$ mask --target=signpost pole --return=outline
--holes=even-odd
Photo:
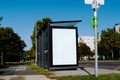
[[[97,37],[97,29],[98,25],[97,20],[97,10],[99,6],[97,2],[97,0],[94,0],[92,4],[92,6],[94,13],[94,20],[95,26],[94,24],[94,29],[95,43],[95,77],[98,77],[98,46],[97,43],[98,45],[97,40],[98,42]]]
[[[94,12],[94,21],[95,25],[92,27],[94,27],[95,41],[95,77],[98,77],[98,48],[97,43],[98,45],[97,40],[98,42],[97,37],[97,29],[98,25],[97,20],[97,11],[101,3],[101,5],[104,5],[104,0],[85,0],[85,4],[92,4],[92,8]]]
[[[101,3],[101,5],[104,5],[104,0],[85,0],[85,4],[92,4],[92,8],[94,12],[94,28],[95,42],[95,77],[98,77],[98,47],[97,43],[98,45],[97,40],[98,42],[97,37],[97,29],[98,25],[97,18],[97,11]]]
[[[95,77],[98,77],[98,51],[97,38],[97,25],[98,27],[97,18],[97,10],[94,10],[94,14],[95,20],[94,19],[95,23],[94,33],[95,35]]]

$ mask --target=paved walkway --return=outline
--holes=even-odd
[[[23,64],[21,65],[22,64],[18,65],[13,65],[6,68],[0,69],[0,75],[4,75],[2,76],[9,75],[34,75],[32,74],[36,75],[39,75],[39,73],[34,71],[27,67],[29,66]]]
[[[0,69],[0,80],[51,80],[44,75],[39,74],[39,73],[34,71],[27,67],[29,66],[25,65],[21,64],[23,65],[19,64],[17,65],[13,65],[6,68]]]
[[[57,71],[53,72],[53,75],[51,76],[68,76],[81,75],[94,75],[95,71],[94,68],[88,67],[85,68],[81,67],[83,68],[79,68],[76,70],[67,70]],[[116,73],[120,73],[120,71],[113,70],[103,69],[98,69],[98,74],[107,74]]]
[[[6,76],[0,76],[0,80],[50,80],[52,79],[48,79],[46,76],[42,75],[10,75]]]
[[[48,78],[44,75],[42,75],[27,68],[28,67],[24,65],[20,65],[18,66],[14,66],[4,69],[0,69],[0,80],[52,80]],[[86,68],[82,67],[80,68],[79,68],[76,70],[62,70],[54,71],[50,72],[53,74],[50,76],[54,77],[59,76],[67,76],[82,75],[94,75],[94,68],[90,67],[84,67]],[[98,69],[98,74],[107,74],[116,73],[120,73],[120,71],[113,70],[103,69]],[[6,73],[1,73],[4,72]],[[51,79],[54,80],[56,79]]]

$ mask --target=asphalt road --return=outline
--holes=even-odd
[[[100,60],[99,62],[98,60],[98,67],[102,69],[106,69],[115,70],[120,70],[120,61],[108,60],[104,61]],[[94,66],[95,62],[93,61],[79,61],[79,66],[82,67],[94,67],[95,65]]]
[[[0,75],[38,75],[39,73],[32,70],[26,65],[24,64],[17,64],[15,65],[9,65],[9,67],[4,68],[0,69]]]

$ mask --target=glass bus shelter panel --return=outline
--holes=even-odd
[[[43,39],[44,37],[44,44],[43,42],[44,47],[44,51],[43,55],[44,59],[44,68],[47,68],[48,66],[48,39],[49,41],[48,36],[48,29],[46,29],[44,33]]]
[[[39,35],[39,45],[38,43],[39,47],[39,64],[42,68],[42,35]]]
[[[39,45],[39,35],[37,38],[37,65],[40,66],[39,61],[39,52],[40,54]]]

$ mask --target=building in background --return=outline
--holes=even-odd
[[[94,47],[94,41],[95,43],[94,39],[95,41],[94,36],[79,36],[78,39],[78,44],[80,47],[79,43],[84,43],[90,48],[93,53],[94,51],[95,48]],[[115,24],[115,25],[113,29],[115,31],[119,33],[120,33],[120,23],[119,23]],[[100,35],[98,38],[98,41],[100,41],[101,37],[100,39]],[[85,56],[84,58],[86,61],[87,57],[87,56]],[[103,57],[104,57],[104,56],[103,55]]]
[[[81,43],[85,43],[89,48],[90,46],[91,51],[94,51],[94,36],[79,36],[78,39],[78,44]]]
[[[114,30],[119,33],[120,33],[120,24],[115,24]]]
[[[84,43],[89,47],[92,52],[94,52],[95,48],[94,45],[95,41],[94,36],[79,36],[78,39],[78,46],[80,46],[79,42],[80,43]],[[96,58],[95,57],[94,55],[92,56],[86,56],[82,57],[82,59],[81,58],[80,56],[80,60],[84,60],[88,60],[89,57],[92,59]],[[98,41],[100,41],[100,35],[98,38]]]

